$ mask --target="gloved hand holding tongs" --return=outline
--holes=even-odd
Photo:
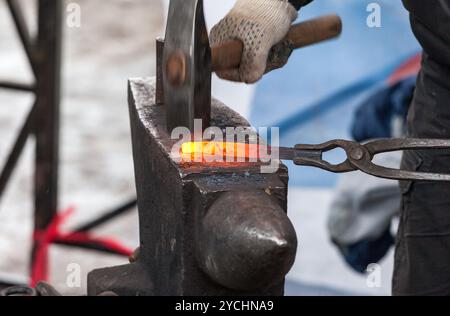
[[[231,12],[211,30],[210,39],[212,47],[212,61],[213,69],[219,77],[230,80],[251,83],[258,81],[266,73],[275,69],[280,68],[286,64],[293,50],[338,36],[342,30],[342,23],[338,16],[332,15],[291,26],[292,22],[297,18],[297,9],[312,1],[308,0],[238,0]],[[359,170],[371,175],[388,179],[407,180],[450,181],[450,175],[416,172],[386,168],[372,163],[374,156],[382,153],[403,150],[442,149],[450,149],[450,140],[422,139],[387,139],[370,142],[364,145],[354,142],[342,140],[333,140],[320,145],[298,145],[293,148],[279,148],[280,159],[293,160],[296,165],[317,167],[332,172],[341,173]],[[322,159],[324,153],[337,148],[343,148],[347,155],[347,160],[341,164],[333,165]]]

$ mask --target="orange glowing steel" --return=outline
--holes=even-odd
[[[267,146],[262,146],[255,144],[250,144],[226,142],[188,142],[183,144],[182,143],[181,152],[183,156],[200,157],[211,157],[234,158],[236,159],[241,158],[247,160],[256,160],[261,159],[262,156],[269,156],[261,153],[267,153]]]

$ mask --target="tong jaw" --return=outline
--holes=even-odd
[[[336,173],[343,173],[350,172],[355,170],[349,159],[339,164],[332,164],[323,159],[323,154],[338,148],[341,148],[345,150],[348,158],[353,149],[359,144],[353,142],[342,140],[334,140],[322,144],[316,145],[295,145],[296,153],[296,158],[294,158],[294,163],[297,165],[316,167],[328,171]]]
[[[165,100],[167,111],[167,128],[170,134],[176,127],[185,127],[194,132],[194,122],[197,118],[203,121],[203,129],[209,127],[211,114],[211,80],[212,74],[211,53],[203,8],[203,0],[171,0],[170,5],[164,46],[163,61],[163,81]]]

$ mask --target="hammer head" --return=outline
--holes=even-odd
[[[203,0],[171,0],[170,5],[165,38],[163,60],[163,81],[165,100],[165,105],[167,109],[167,126],[169,133],[178,127],[185,127],[194,132],[194,121],[200,118],[203,122],[203,129],[209,127],[211,112],[211,76],[212,70],[210,45],[203,10]]]

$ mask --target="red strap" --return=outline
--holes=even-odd
[[[421,66],[422,54],[417,54],[408,60],[397,69],[391,76],[388,80],[389,84],[394,84],[398,82],[399,81],[411,76],[416,75],[420,70]]]
[[[35,287],[39,281],[48,281],[48,254],[49,248],[53,243],[61,241],[80,243],[96,244],[124,256],[128,257],[132,255],[133,251],[111,238],[101,238],[93,237],[88,233],[80,232],[68,233],[61,233],[60,228],[69,217],[74,213],[75,209],[71,207],[55,216],[55,217],[46,230],[35,232],[33,238],[37,246],[32,267],[31,280],[31,286]]]

